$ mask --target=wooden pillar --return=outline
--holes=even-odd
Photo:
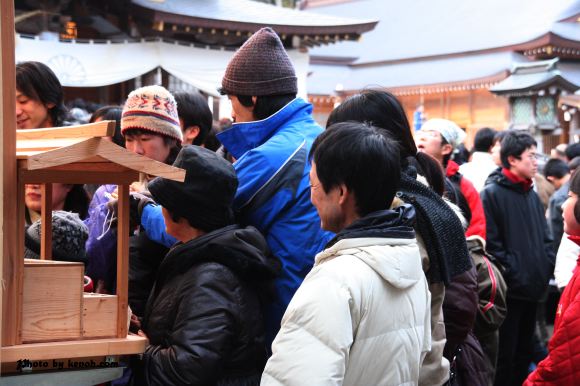
[[[17,228],[17,216],[23,216],[24,212],[17,213],[17,206],[15,202],[17,198],[16,145],[15,88],[15,52],[14,1],[0,1],[0,51],[2,52],[0,68],[1,102],[0,126],[2,142],[0,162],[2,166],[2,176],[0,180],[0,197],[2,204],[0,208],[0,220],[3,224],[0,228],[1,240],[0,256],[2,276],[0,318],[0,329],[2,333],[2,347],[16,344],[18,340],[17,331],[20,317],[18,304],[21,292],[22,256],[17,256],[17,232],[23,233],[23,229]]]
[[[129,219],[130,215],[129,200],[129,186],[126,183],[118,185],[118,224],[117,228],[118,232],[117,247],[117,282],[116,291],[118,299],[117,308],[117,338],[124,338],[127,336],[128,290],[129,260],[129,236],[130,228]]]
[[[41,185],[42,198],[41,215],[41,248],[40,259],[45,260],[52,260],[52,183],[46,183]]]

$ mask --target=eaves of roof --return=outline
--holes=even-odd
[[[299,35],[318,35],[327,40],[352,40],[358,38],[361,34],[373,30],[379,20],[361,20],[330,16],[284,8],[247,0],[217,0],[212,2],[191,0],[176,0],[161,2],[154,2],[147,0],[132,0],[133,5],[140,14],[148,18],[153,22],[163,22],[198,28],[205,28],[226,29],[231,31],[254,32],[260,28],[267,26],[272,27],[278,34]]]
[[[548,72],[516,75],[512,75],[502,81],[496,85],[490,88],[490,91],[498,95],[514,93],[519,93],[544,89],[551,86],[557,86],[568,91],[575,91],[580,87],[563,76],[558,70]]]

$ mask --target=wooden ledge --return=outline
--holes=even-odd
[[[62,127],[44,128],[34,129],[16,130],[16,137],[17,141],[37,140],[48,140],[65,139],[80,138],[84,139],[92,137],[98,137],[113,136],[115,132],[115,126],[116,124],[114,120],[106,120],[93,123]]]
[[[148,339],[135,335],[128,335],[127,338],[98,339],[58,342],[23,344],[5,347],[1,348],[0,358],[3,363],[15,362],[19,360],[27,359],[32,361],[37,360],[47,360],[59,358],[78,358],[95,356],[105,356],[139,354],[143,353],[148,343]]]

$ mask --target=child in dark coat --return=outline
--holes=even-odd
[[[148,336],[150,343],[142,357],[141,367],[136,373],[139,385],[175,385],[179,384],[198,385],[258,385],[267,358],[262,313],[263,302],[270,296],[270,288],[279,264],[270,255],[265,239],[254,227],[242,228],[234,223],[232,204],[237,186],[237,179],[232,165],[209,150],[196,146],[187,146],[181,150],[173,166],[186,169],[186,178],[184,183],[158,178],[150,182],[149,189],[156,202],[161,205],[167,232],[178,240],[162,261],[142,322],[140,334]]]

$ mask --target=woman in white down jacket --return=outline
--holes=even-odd
[[[400,180],[400,166],[397,146],[374,129],[363,124],[350,122],[335,124],[318,137],[312,148],[311,199],[320,216],[322,228],[338,233],[325,250],[316,255],[314,268],[307,276],[290,303],[282,321],[282,327],[273,344],[273,355],[268,362],[262,378],[261,385],[414,385],[418,383],[420,365],[430,346],[430,296],[412,226],[415,214],[413,207],[406,205],[389,210]]]

